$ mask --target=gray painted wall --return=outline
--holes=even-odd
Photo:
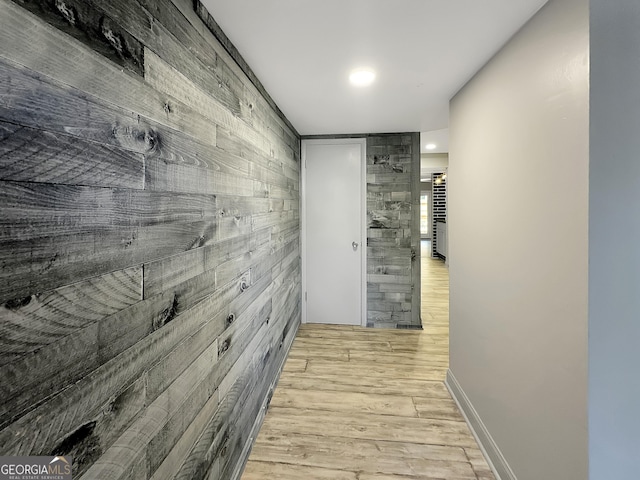
[[[449,227],[451,322],[451,371],[518,480],[550,479],[585,480],[588,468],[587,409],[588,179],[588,84],[589,52],[587,0],[551,0],[456,96],[451,103],[449,187]]]
[[[590,194],[589,357],[589,385],[590,479],[595,480],[636,480],[640,474],[640,417],[637,412],[640,395],[640,296],[637,291],[640,284],[640,214],[640,162],[637,155],[640,150],[640,3],[636,0],[591,0],[591,63]]]

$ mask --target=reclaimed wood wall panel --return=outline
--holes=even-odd
[[[264,91],[209,30],[215,22],[199,3],[188,0],[0,0],[0,259],[0,450],[11,455],[73,454],[75,479],[177,479],[232,478],[241,466],[300,321],[299,179],[300,137]]]
[[[418,133],[367,136],[367,243],[367,317],[368,327],[420,328],[420,283],[419,180],[420,162]]]

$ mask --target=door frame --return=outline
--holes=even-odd
[[[303,139],[301,143],[301,186],[300,205],[301,227],[302,285],[302,323],[307,323],[307,303],[306,299],[307,287],[307,230],[306,207],[306,145],[341,145],[356,144],[360,146],[361,152],[361,169],[360,173],[361,201],[361,219],[360,239],[361,277],[361,303],[360,308],[361,314],[360,325],[366,328],[367,322],[367,225],[366,156],[366,138],[359,137],[341,138]]]

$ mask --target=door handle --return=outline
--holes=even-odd
[[[352,241],[352,246],[354,251],[356,251],[359,245],[358,243],[354,241],[353,243]]]

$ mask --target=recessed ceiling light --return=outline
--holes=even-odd
[[[433,143],[430,143],[425,146],[425,148],[428,150],[434,150],[437,146],[437,145]]]
[[[361,68],[354,70],[350,73],[349,78],[352,85],[360,87],[363,87],[371,85],[375,79],[376,76],[374,71],[368,68]]]

